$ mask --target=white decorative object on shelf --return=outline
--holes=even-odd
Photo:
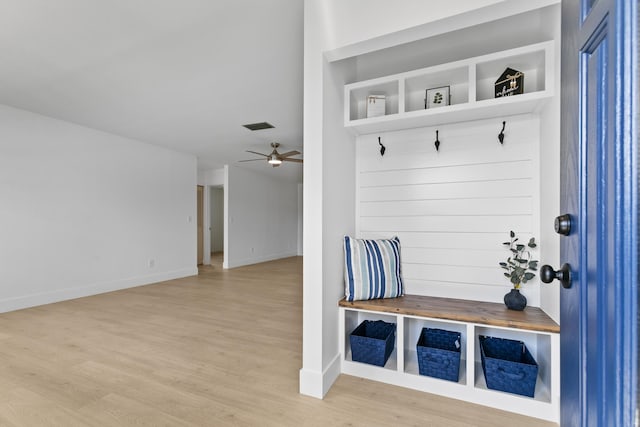
[[[371,118],[376,117],[383,116],[386,114],[385,109],[386,111],[385,105],[386,99],[386,95],[369,95],[367,98],[367,118]]]

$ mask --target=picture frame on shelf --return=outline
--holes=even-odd
[[[440,87],[426,89],[425,100],[425,109],[439,108],[450,105],[450,86],[442,86]]]

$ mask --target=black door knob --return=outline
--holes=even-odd
[[[556,233],[566,236],[570,235],[571,229],[571,216],[568,214],[564,214],[555,218],[554,227]]]
[[[540,270],[540,276],[541,280],[545,283],[551,283],[554,279],[558,279],[564,288],[571,288],[571,269],[569,264],[565,263],[559,270],[555,271],[551,266],[547,265],[543,265]]]

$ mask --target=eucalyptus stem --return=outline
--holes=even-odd
[[[530,250],[536,248],[535,238],[531,237],[527,244],[518,243],[519,240],[514,231],[510,231],[510,240],[502,244],[508,247],[511,254],[505,262],[498,263],[505,271],[503,275],[509,279],[515,289],[520,289],[521,285],[526,283],[535,277],[534,271],[537,271],[538,260],[532,260],[532,256]]]

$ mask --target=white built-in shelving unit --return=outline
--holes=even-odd
[[[339,326],[342,373],[348,374],[454,398],[543,419],[558,422],[560,409],[559,333],[489,325],[480,323],[414,316],[400,313],[382,313],[368,310],[340,307]],[[556,97],[557,49],[554,39],[395,74],[346,84],[344,88],[344,126],[358,135],[365,135],[488,119],[502,119],[506,116],[532,113],[540,115]],[[539,375],[534,398],[490,390],[486,386],[480,362],[479,335],[486,335],[524,341],[539,365]],[[418,375],[416,344],[422,327],[434,327],[461,332],[462,338],[460,376],[457,383]],[[383,320],[397,324],[395,348],[385,367],[378,367],[352,361],[348,335],[364,320]],[[496,80],[507,67],[524,72],[524,94],[494,98],[494,85]],[[425,89],[450,86],[450,105],[432,109],[425,109]],[[367,95],[386,95],[386,115],[377,117],[366,118]]]
[[[517,48],[421,69],[349,84],[344,87],[344,126],[360,134],[388,131],[484,119],[539,111],[554,94],[554,40]],[[523,72],[525,76],[524,94],[499,98],[494,98],[494,82],[507,67]],[[450,86],[450,105],[432,109],[425,109],[425,89]],[[386,95],[386,115],[377,117],[366,118],[367,95]]]

